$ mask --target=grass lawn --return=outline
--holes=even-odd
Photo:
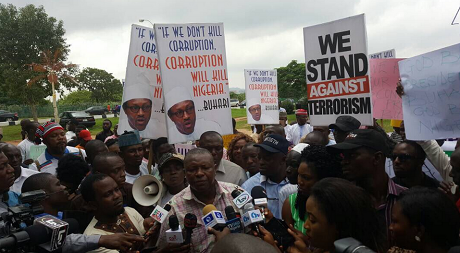
[[[10,126],[2,127],[3,129],[3,137],[2,141],[8,141],[21,140],[21,129],[20,125],[16,125],[14,126]],[[102,131],[102,123],[104,119],[96,119],[96,125],[89,129],[92,135],[96,135],[98,133]],[[110,118],[111,122],[112,121],[113,125],[118,124],[119,119],[118,117],[116,118]]]
[[[247,109],[243,108],[234,109],[232,107],[231,111],[232,117],[235,118],[246,117],[246,110]]]

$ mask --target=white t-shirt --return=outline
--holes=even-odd
[[[24,182],[29,176],[39,173],[39,172],[29,169],[22,167],[21,168],[21,174],[14,182],[14,184],[10,187],[10,191],[16,192],[18,194],[22,194],[21,189]]]
[[[56,168],[58,167],[58,163],[59,159],[51,155],[46,150],[43,154],[38,157],[36,161],[29,165],[29,169],[41,172],[44,172],[49,173],[53,175],[56,175]],[[65,151],[64,154],[71,154],[79,156],[81,155],[84,160],[86,156],[85,150],[81,150],[77,148],[73,147],[67,146]],[[37,165],[36,163],[38,163],[38,167]]]
[[[141,176],[149,174],[146,165],[145,167],[141,165],[139,167],[140,172],[138,174],[134,175],[130,174],[128,172],[124,172],[126,173],[126,183],[128,183],[133,184],[135,180]]]
[[[293,125],[292,125],[288,131],[286,133],[286,139],[296,145],[300,142],[301,138],[305,136],[309,133],[313,131],[313,126],[307,123],[305,125],[301,126],[300,127],[297,123]]]

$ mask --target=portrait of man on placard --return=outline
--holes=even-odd
[[[201,134],[207,131],[212,131],[221,132],[221,128],[219,124],[213,121],[209,121],[201,118],[197,119],[196,106],[188,90],[184,87],[175,87],[165,95],[165,104],[169,106],[167,114],[173,125],[169,124],[168,127],[168,138],[171,143],[183,142],[196,140],[200,138]]]
[[[123,110],[126,115],[128,120],[129,126],[135,130],[144,131],[150,120],[152,107],[152,101],[150,97],[152,92],[152,86],[143,84],[139,84],[134,86],[127,92],[125,100],[122,106]]]
[[[251,119],[249,124],[269,124],[274,122],[273,118],[263,113],[262,106],[260,103],[259,99],[255,98],[251,98],[248,102],[248,120],[249,118],[249,114],[250,114],[253,121],[256,121],[251,123]]]

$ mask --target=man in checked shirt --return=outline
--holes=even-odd
[[[197,216],[197,226],[193,231],[191,242],[191,252],[209,252],[211,251],[215,241],[214,235],[208,234],[206,228],[202,222],[203,215],[202,211],[205,206],[212,203],[217,209],[223,213],[226,220],[224,209],[228,206],[232,206],[236,211],[237,209],[233,204],[231,193],[237,186],[233,184],[215,181],[216,172],[212,155],[208,150],[201,148],[197,148],[189,151],[185,157],[184,163],[185,173],[189,186],[173,197],[170,202],[171,210],[165,221],[168,221],[170,215],[176,215],[181,226],[184,227],[184,218],[187,213],[191,213]],[[165,231],[170,228],[168,222],[162,224],[159,241],[159,249],[166,245]]]

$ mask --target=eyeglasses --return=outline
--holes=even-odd
[[[410,160],[414,158],[415,158],[415,157],[408,154],[392,154],[390,158],[393,162],[394,161],[398,158],[400,162],[405,162]]]
[[[142,110],[142,111],[146,112],[151,110],[152,106],[153,105],[144,105],[141,107],[137,105],[133,105],[135,106],[129,106],[127,107],[130,111],[134,113],[138,113],[141,108]]]
[[[192,114],[190,113],[194,112],[195,108],[194,106],[190,106],[185,109],[185,111],[183,110],[178,110],[175,112],[171,112],[170,114],[175,116],[179,118],[182,118],[184,116],[184,112],[188,113],[186,114]]]
[[[258,107],[250,108],[249,111],[252,112],[261,111],[261,107],[259,105]]]

